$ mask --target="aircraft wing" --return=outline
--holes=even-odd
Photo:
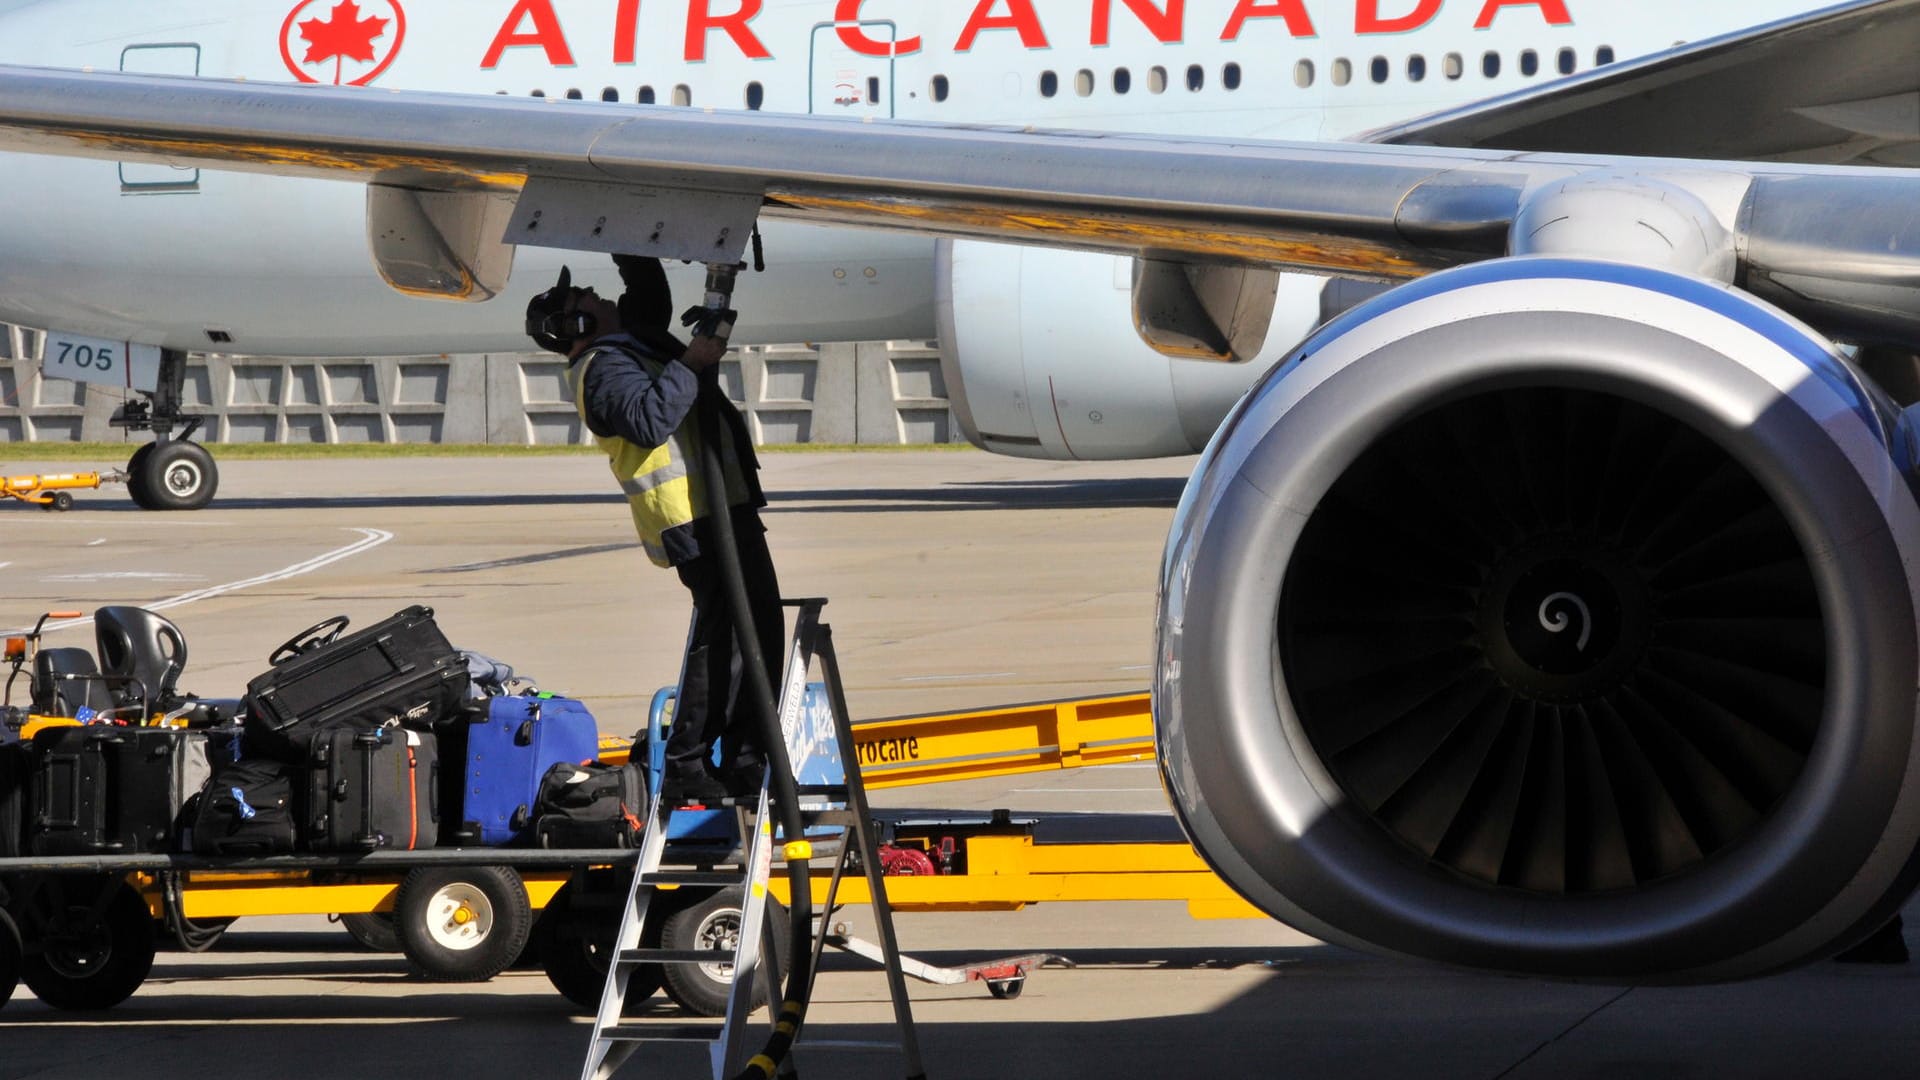
[[[1920,176],[1903,170],[1719,163],[1378,145],[1265,142],[830,119],[496,96],[425,93],[0,67],[0,149],[354,179],[370,186],[369,238],[376,265],[398,289],[464,300],[492,296],[514,244],[635,253],[710,262],[739,261],[759,215],[823,225],[864,226],[1140,255],[1135,306],[1148,341],[1174,354],[1247,357],[1246,348],[1221,348],[1221,334],[1243,345],[1265,321],[1243,317],[1261,282],[1241,272],[1291,270],[1396,281],[1529,247],[1513,243],[1514,225],[1540,197],[1581,185],[1684,192],[1701,232],[1726,248],[1726,277],[1822,326],[1865,327],[1879,339],[1920,342],[1920,279],[1912,252],[1920,249]],[[1160,310],[1168,322],[1214,322],[1199,354],[1169,347],[1151,332]],[[1598,235],[1632,233],[1601,221]]]
[[[1920,4],[1914,0],[1858,0],[1835,7],[1711,39],[1369,133],[1364,142],[1717,159],[1877,164],[1904,167],[1920,165]]]

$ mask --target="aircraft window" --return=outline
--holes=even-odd
[[[1313,85],[1315,78],[1315,66],[1311,60],[1303,59],[1296,63],[1294,75],[1294,80],[1297,87],[1302,88],[1309,88]]]
[[[1189,91],[1196,92],[1203,89],[1205,84],[1205,71],[1200,65],[1191,65],[1186,71],[1186,86]]]
[[[1575,51],[1570,48],[1562,48],[1558,54],[1557,65],[1559,73],[1563,75],[1570,75],[1574,74],[1577,64]]]
[[[618,102],[620,99],[619,91],[615,88],[611,87],[607,87],[602,90],[601,99],[604,102]]]
[[[689,86],[685,84],[678,84],[674,89],[672,95],[672,104],[676,106],[692,106],[692,92]]]
[[[1344,87],[1350,83],[1352,78],[1352,62],[1346,58],[1340,58],[1335,60],[1332,66],[1331,79],[1335,86]]]
[[[745,91],[745,98],[746,108],[751,111],[759,111],[764,103],[764,87],[759,81],[753,81],[748,84]]]
[[[1048,98],[1054,97],[1058,90],[1058,75],[1054,72],[1049,70],[1042,73],[1039,80],[1039,89],[1042,96]]]
[[[1427,73],[1427,62],[1424,56],[1416,54],[1408,58],[1407,75],[1410,82],[1418,82],[1423,81]]]
[[[1501,55],[1496,51],[1488,51],[1483,57],[1483,74],[1488,78],[1498,78],[1501,72]]]
[[[1123,95],[1129,93],[1131,88],[1131,75],[1129,69],[1123,67],[1115,69],[1113,73],[1113,89],[1116,94]]]
[[[1390,63],[1385,57],[1374,57],[1370,65],[1370,73],[1372,81],[1377,84],[1385,83],[1388,79],[1390,72]]]
[[[1095,82],[1093,71],[1087,69],[1083,69],[1076,73],[1075,82],[1075,91],[1078,97],[1090,97],[1094,90]]]
[[[950,81],[946,75],[934,75],[931,81],[931,95],[936,102],[943,102],[948,99],[950,92]]]
[[[1539,57],[1535,51],[1529,49],[1522,52],[1520,56],[1520,68],[1523,75],[1530,77],[1539,73]]]
[[[649,86],[643,86],[638,89],[637,97],[638,103],[651,105],[656,103],[656,95],[653,87]]]
[[[566,92],[566,99],[575,101],[583,100],[584,95],[578,88],[570,89]]]
[[[882,86],[881,79],[876,76],[870,76],[867,81],[869,105],[880,105],[882,94]]]
[[[1460,53],[1449,53],[1445,58],[1443,67],[1446,78],[1450,80],[1457,80],[1463,77],[1464,71],[1464,60]]]
[[[1605,66],[1615,62],[1616,55],[1613,46],[1602,45],[1596,51],[1595,66]]]
[[[1242,83],[1242,69],[1238,63],[1227,63],[1223,69],[1222,76],[1223,86],[1230,91],[1239,89]]]
[[[1149,71],[1149,87],[1151,93],[1158,94],[1162,93],[1168,88],[1168,73],[1164,67],[1156,66]]]

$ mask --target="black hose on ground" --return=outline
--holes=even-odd
[[[718,558],[743,668],[743,689],[760,721],[772,796],[787,843],[804,843],[804,826],[795,782],[765,658],[757,634],[734,533],[720,442],[722,427],[714,403],[703,393],[696,409],[702,449],[702,474],[716,551],[710,553]],[[812,909],[808,858],[790,850],[785,861],[791,888],[791,969],[771,1038],[735,1080],[769,1080],[793,1045],[804,1019],[812,976]]]

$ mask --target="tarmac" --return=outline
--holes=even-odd
[[[1046,950],[1074,964],[1035,972],[1019,999],[992,1000],[981,986],[911,986],[929,1077],[1010,1080],[1068,1077],[1920,1077],[1920,975],[1913,966],[1821,965],[1749,984],[1688,988],[1585,986],[1486,976],[1380,959],[1324,945],[1268,921],[1193,921],[1179,903],[1037,905],[1018,912],[898,916],[903,947],[936,963]],[[607,732],[636,730],[655,687],[674,682],[688,605],[675,577],[646,563],[604,464],[587,457],[222,462],[221,498],[195,514],[140,513],[119,491],[81,492],[67,515],[0,505],[0,628],[28,627],[42,611],[125,603],[159,608],[184,629],[190,649],[183,690],[236,697],[276,644],[334,613],[363,626],[414,602],[432,605],[450,638],[591,704]],[[768,454],[769,536],[787,596],[825,596],[856,719],[1143,689],[1150,675],[1155,577],[1167,526],[1192,461],[1045,464],[964,452]],[[365,952],[323,919],[245,919],[208,955],[163,953],[144,989],[109,1014],[58,1014],[21,989],[0,1014],[0,1080],[138,1075],[147,1080],[384,1075],[436,1078],[577,1076],[590,1028],[536,971],[512,971],[482,986],[418,982],[399,957]],[[876,805],[980,810],[1165,812],[1153,767],[1133,765],[875,793]],[[892,1017],[880,973],[853,959],[830,957],[817,988],[807,1034],[824,1040],[885,1037]],[[802,1039],[802,1076],[903,1077],[898,1056],[809,1048]],[[704,1051],[645,1048],[622,1076],[702,1077]],[[49,645],[91,644],[90,626],[55,632]],[[36,463],[29,472],[112,466],[115,462]]]

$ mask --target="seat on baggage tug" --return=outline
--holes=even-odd
[[[182,632],[172,621],[145,609],[128,606],[106,606],[95,611],[97,659],[82,647],[43,649],[36,655],[31,687],[34,712],[50,716],[75,716],[82,707],[98,710],[129,708],[151,713],[163,711],[178,699],[177,684],[189,654]]]

